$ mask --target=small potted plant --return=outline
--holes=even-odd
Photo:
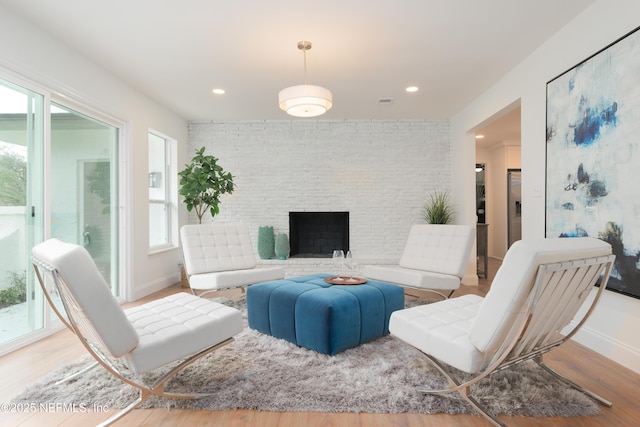
[[[428,224],[447,224],[452,223],[455,212],[455,210],[449,198],[449,192],[441,192],[435,191],[430,195],[430,199],[426,204],[424,208],[424,218]]]
[[[185,169],[178,173],[180,186],[179,194],[184,197],[184,202],[188,211],[194,210],[200,223],[202,223],[202,218],[208,210],[213,218],[219,212],[220,196],[227,193],[231,194],[234,189],[233,177],[231,173],[224,171],[222,167],[218,164],[218,158],[211,155],[204,155],[205,147],[197,151],[190,164],[185,165]]]

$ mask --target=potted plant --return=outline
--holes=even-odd
[[[430,196],[430,200],[426,204],[424,208],[424,219],[430,224],[447,224],[452,223],[455,212],[455,210],[449,198],[449,192],[441,192],[435,191]]]
[[[211,155],[204,155],[205,147],[203,147],[197,151],[190,164],[185,165],[185,169],[178,173],[180,186],[179,194],[184,197],[184,202],[188,211],[194,210],[201,224],[203,215],[209,210],[212,217],[219,213],[220,196],[227,193],[231,194],[234,189],[233,177],[231,173],[224,171],[222,167],[218,164],[218,158]]]

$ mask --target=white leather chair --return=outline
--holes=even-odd
[[[563,381],[609,407],[611,403],[566,379],[543,363],[542,355],[565,342],[577,332],[594,308],[607,282],[615,258],[608,243],[594,238],[554,238],[518,241],[511,246],[485,298],[475,295],[467,295],[398,311],[392,313],[389,327],[391,335],[415,347],[428,357],[449,380],[449,388],[442,390],[420,389],[425,393],[437,394],[457,392],[475,409],[496,425],[505,425],[487,413],[470,393],[471,386],[494,372],[531,359]],[[462,382],[449,372],[447,365],[474,375],[470,381]],[[587,299],[591,292],[595,292],[595,299]],[[576,315],[585,301],[589,301],[581,311]],[[596,291],[595,284],[599,279],[601,284]]]
[[[186,225],[181,228],[180,235],[186,273],[193,293],[201,291],[200,296],[209,292],[233,288],[243,288],[252,284],[284,278],[285,273],[283,268],[277,266],[269,267],[257,267],[257,262],[249,231],[246,225],[233,223],[209,223],[203,224]]]
[[[466,225],[416,224],[411,229],[403,253],[397,266],[386,266],[368,265],[363,268],[363,274],[368,278],[393,283],[404,287],[431,291],[440,295],[445,299],[451,297],[455,291],[459,288],[469,260],[472,246],[475,236],[474,227]]]
[[[108,371],[123,382],[139,389],[139,397],[128,406],[105,421],[100,425],[109,425],[139,405],[152,395],[180,399],[190,399],[206,396],[201,394],[173,394],[164,390],[164,384],[185,367],[214,350],[233,341],[233,336],[243,331],[243,320],[239,310],[183,292],[123,311],[108,286],[88,252],[81,246],[51,239],[35,246],[32,250],[33,263],[44,290],[48,288],[41,282],[52,279],[54,287],[60,298],[66,313],[62,316],[89,353]],[[169,364],[174,366],[153,384],[144,384],[135,379],[133,375],[147,372]]]

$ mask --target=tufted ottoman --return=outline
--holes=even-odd
[[[329,274],[313,275],[266,282],[253,285],[248,288],[246,297],[249,327],[258,331],[322,353],[333,355],[347,349],[378,338],[389,333],[388,326],[391,312],[404,308],[404,289],[389,283],[371,280],[364,284],[352,286],[326,284],[324,280]]]

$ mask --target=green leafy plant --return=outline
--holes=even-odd
[[[211,155],[204,155],[205,147],[197,151],[190,164],[185,165],[185,169],[178,173],[180,180],[180,187],[179,194],[184,197],[184,202],[188,211],[194,210],[200,223],[202,223],[202,218],[208,209],[212,217],[219,213],[220,196],[227,193],[232,193],[234,189],[233,177],[231,173],[224,171],[222,167],[218,164],[218,158]]]
[[[26,301],[26,273],[22,271],[20,272],[9,272],[11,279],[10,278],[11,283],[10,287],[0,290],[0,308],[18,304]]]
[[[424,219],[430,224],[447,224],[452,223],[455,212],[454,208],[450,201],[448,192],[441,192],[435,191],[430,196],[430,200],[426,204],[424,208]]]
[[[8,152],[4,149],[0,149],[0,206],[26,206],[26,181],[27,168],[25,159],[19,155]]]
[[[110,212],[111,194],[110,167],[110,163],[107,161],[100,161],[95,164],[94,168],[87,177],[89,191],[99,197],[104,207],[102,213],[107,216]]]

